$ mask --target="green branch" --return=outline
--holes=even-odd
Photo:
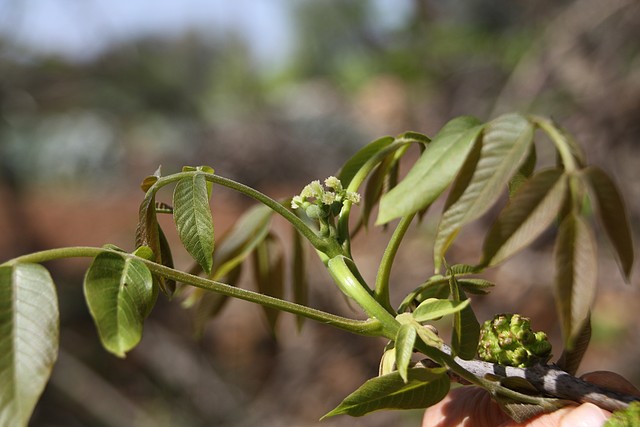
[[[114,253],[124,257],[134,258],[144,263],[152,273],[212,292],[231,297],[255,303],[268,307],[308,318],[356,334],[372,336],[380,335],[381,325],[378,321],[371,319],[363,321],[347,318],[322,311],[248,290],[243,289],[176,270],[170,268],[131,254],[110,249],[91,247],[71,247],[46,250],[18,257],[3,263],[2,266],[9,266],[21,263],[40,263],[63,258],[94,257],[104,252]]]
[[[402,218],[398,224],[386,248],[380,263],[377,275],[374,294],[377,301],[385,307],[389,312],[394,313],[390,303],[390,274],[393,263],[401,242],[415,215],[413,214]]]

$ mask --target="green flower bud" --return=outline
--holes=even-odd
[[[549,360],[551,353],[551,346],[544,332],[532,332],[530,324],[530,320],[517,314],[498,314],[493,319],[485,321],[481,329],[478,353],[481,360],[508,366],[529,367],[539,363],[545,363]]]
[[[305,212],[308,217],[312,219],[318,219],[326,217],[326,213],[322,207],[314,204],[312,204],[307,207],[306,206]]]

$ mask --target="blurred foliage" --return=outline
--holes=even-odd
[[[139,194],[137,183],[160,165],[172,172],[187,164],[212,164],[218,172],[270,192],[297,188],[313,179],[334,173],[345,158],[371,139],[412,129],[429,135],[454,115],[469,114],[485,119],[512,110],[550,114],[580,138],[592,162],[612,171],[626,196],[632,221],[640,219],[640,186],[634,185],[637,178],[637,142],[640,136],[640,5],[632,0],[528,0],[519,2],[407,0],[399,3],[391,20],[381,2],[306,1],[285,1],[293,25],[294,53],[277,67],[261,64],[253,55],[241,28],[219,39],[195,30],[176,38],[142,38],[115,45],[91,60],[76,62],[58,56],[37,54],[4,38],[0,43],[0,258],[61,243],[64,233],[80,245],[86,238],[102,238],[97,221],[82,229],[79,218],[97,210],[115,227],[134,223]],[[164,343],[144,341],[138,353],[120,365],[101,351],[78,292],[79,274],[67,269],[60,287],[63,319],[63,357],[33,425],[118,425],[118,415],[103,408],[81,408],[82,381],[88,381],[109,403],[124,405],[128,414],[155,414],[154,425],[309,425],[357,384],[375,373],[380,345],[305,324],[305,334],[278,350],[267,331],[253,326],[253,310],[240,321],[232,308],[224,325],[212,325],[208,341],[197,344],[181,338],[190,321],[177,307],[166,307],[166,319],[152,318],[148,337],[161,337]],[[601,294],[594,316],[595,342],[607,343],[610,329],[630,344],[616,354],[620,370],[637,381],[638,336],[620,327],[630,319],[606,316],[618,307],[615,297]],[[487,303],[487,312],[509,310],[544,316],[549,307],[529,284],[517,297],[496,289],[495,303]],[[69,230],[61,234],[60,223],[53,223],[56,199],[80,190],[114,198],[105,205],[76,203],[71,219],[69,210],[59,214]],[[419,417],[404,419],[405,415],[383,414],[362,420],[329,420],[325,425],[417,425]],[[309,297],[314,304],[340,308],[341,301],[317,291]],[[527,262],[514,261],[515,268],[527,268],[533,281],[545,278],[528,255]],[[287,360],[286,346],[306,348],[309,361]],[[82,366],[76,386],[63,379],[68,368]],[[636,279],[634,291],[618,288],[629,307],[638,299]],[[274,410],[267,395],[279,396],[282,390],[291,395]],[[199,394],[218,396],[220,407],[214,407]],[[171,376],[166,366],[178,366],[184,376]],[[170,353],[171,363],[158,356],[158,350]],[[611,360],[614,354],[606,349],[597,354]],[[242,415],[249,404],[256,415]],[[299,389],[306,382],[315,384],[308,390]],[[598,315],[607,319],[598,330]],[[117,221],[120,212],[133,215]],[[39,197],[35,203],[27,195],[35,193]],[[410,276],[415,270],[398,268]]]

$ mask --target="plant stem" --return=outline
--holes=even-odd
[[[578,169],[578,165],[576,164],[576,160],[572,152],[571,148],[566,139],[566,138],[550,120],[543,117],[535,116],[531,116],[531,118],[535,124],[543,130],[549,137],[555,145],[564,166],[568,172],[573,172]]]
[[[464,360],[455,356],[454,360],[458,367],[472,374],[476,378],[483,378],[490,376],[502,378],[515,377],[525,379],[541,393],[558,398],[571,400],[580,403],[592,403],[609,411],[624,409],[631,401],[640,401],[640,397],[615,392],[577,378],[553,365],[538,365],[527,368],[521,368],[499,365],[479,360]],[[442,352],[450,354],[451,350],[447,346],[443,346]],[[459,374],[458,370],[454,370],[455,374]]]
[[[392,265],[399,248],[401,242],[413,219],[415,214],[403,217],[398,224],[386,248],[380,263],[377,275],[374,294],[377,301],[390,312],[395,313],[390,304],[390,299],[389,282]]]
[[[359,275],[355,266],[351,260],[344,256],[340,255],[329,260],[327,264],[328,269],[331,275],[342,291],[349,297],[353,299],[362,307],[364,311],[371,319],[375,319],[381,323],[383,329],[380,334],[394,341],[400,325],[393,315],[375,299],[371,290],[364,282]]]
[[[0,266],[11,266],[20,263],[40,263],[63,258],[94,257],[101,253],[108,252],[130,258],[134,258],[144,263],[152,273],[190,285],[223,295],[259,304],[268,307],[298,315],[353,333],[370,336],[381,336],[382,327],[381,323],[374,319],[364,320],[356,320],[336,315],[302,305],[243,289],[176,270],[167,267],[134,255],[106,248],[86,247],[71,247],[51,249],[21,256],[5,262]]]

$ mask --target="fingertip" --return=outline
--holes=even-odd
[[[560,427],[602,427],[611,414],[595,405],[590,403],[586,403],[566,413],[562,418],[560,423]]]

